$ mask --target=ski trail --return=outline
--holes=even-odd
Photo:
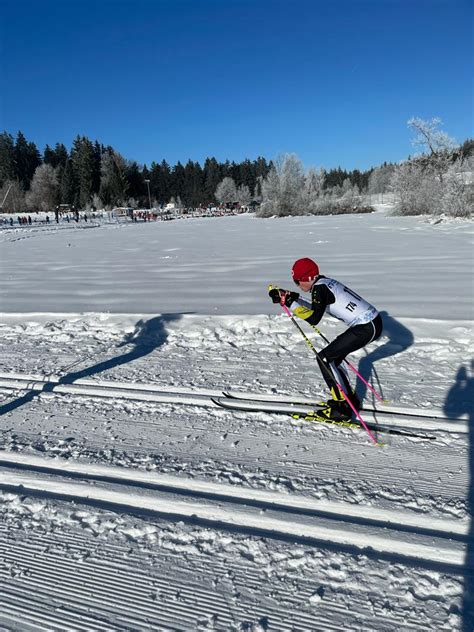
[[[154,515],[173,521],[183,520],[201,523],[207,526],[314,545],[328,544],[397,559],[457,567],[464,566],[466,542],[469,524],[465,522],[438,519],[388,510],[379,511],[374,519],[369,507],[359,507],[272,492],[235,488],[231,486],[133,471],[122,468],[84,464],[13,454],[3,454],[0,464],[3,468],[0,489],[28,495],[72,501],[134,514]]]
[[[214,407],[213,399],[219,400],[223,406],[233,410],[239,410],[248,412],[287,413],[310,414],[314,409],[314,405],[298,405],[279,403],[270,398],[265,402],[258,402],[254,399],[235,399],[222,397],[222,390],[202,389],[191,389],[184,387],[164,387],[151,384],[140,384],[99,380],[97,381],[82,379],[70,384],[59,383],[60,378],[28,375],[0,373],[0,387],[16,390],[27,390],[45,393],[66,394],[109,399],[122,399],[146,402],[165,403]],[[467,434],[469,425],[465,419],[450,419],[440,416],[430,417],[426,411],[418,416],[414,414],[415,408],[405,417],[401,414],[384,410],[376,411],[363,411],[364,420],[373,423],[387,423],[394,427],[418,430],[440,431]]]

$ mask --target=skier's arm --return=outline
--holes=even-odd
[[[326,285],[314,285],[312,292],[312,298],[311,303],[300,297],[291,305],[291,311],[297,316],[308,322],[310,325],[315,326],[319,323],[328,305],[335,302],[335,297]]]

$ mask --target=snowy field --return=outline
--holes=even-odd
[[[397,630],[474,630],[474,537],[470,519],[474,502],[474,439],[472,435],[474,371],[472,222],[391,217],[382,205],[374,215],[259,220],[250,215],[138,224],[8,227],[0,231],[0,630],[217,630],[239,632],[344,630],[386,632]],[[385,332],[379,341],[351,357],[361,372],[401,414],[390,413],[388,406],[362,413],[368,421],[403,433],[376,432],[384,447],[374,447],[363,430],[305,422],[281,413],[224,410],[211,401],[225,390],[300,399],[298,411],[326,396],[314,359],[293,325],[266,296],[269,282],[293,289],[289,271],[294,260],[305,255],[317,260],[323,273],[336,277],[375,304],[383,313]],[[326,317],[319,327],[331,339],[341,331],[340,324]],[[357,388],[367,408],[377,403],[360,382]]]

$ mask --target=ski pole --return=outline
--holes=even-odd
[[[337,387],[366,431],[373,443],[378,446],[383,445],[378,442],[357,410],[340,384],[336,382]],[[301,333],[307,344],[319,360],[319,355],[316,349],[294,318],[291,312],[285,304],[282,301],[280,305],[295,326]],[[329,371],[321,360],[320,366],[324,367],[325,371]],[[333,379],[332,374],[330,379]]]
[[[345,358],[344,362],[361,380],[371,391],[381,403],[386,403],[386,401],[372,386],[349,361]],[[316,331],[325,342],[329,344],[330,342],[315,325],[310,325],[314,331]]]

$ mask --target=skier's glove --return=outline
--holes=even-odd
[[[299,294],[295,292],[291,292],[287,290],[270,286],[269,295],[273,303],[278,304],[284,304],[289,308],[293,302],[299,298]]]

